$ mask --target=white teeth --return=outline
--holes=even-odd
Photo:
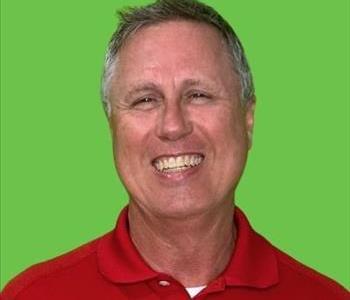
[[[163,169],[166,168],[166,169],[169,168],[169,164],[168,160],[164,160],[163,162],[162,160],[163,165]]]
[[[192,156],[190,159],[190,165],[193,166],[195,165],[195,157]]]
[[[163,162],[159,160],[158,163],[158,167],[159,169],[163,169],[164,167],[164,166]]]
[[[176,159],[176,165],[182,165],[183,167],[184,163],[184,158],[182,156],[178,156]]]
[[[168,164],[169,168],[175,168],[176,166],[176,161],[174,157],[172,157],[168,160]]]
[[[181,155],[177,156],[169,157],[164,157],[157,159],[154,163],[154,165],[158,171],[165,172],[174,172],[184,170],[198,165],[202,162],[203,158],[201,155]]]

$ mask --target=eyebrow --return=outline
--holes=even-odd
[[[181,83],[181,88],[183,89],[187,89],[193,87],[199,87],[197,86],[204,87],[209,92],[213,93],[218,92],[219,88],[218,84],[213,81],[213,82],[203,79],[194,79],[190,78],[185,80]]]
[[[194,86],[203,85],[211,87],[209,86],[211,86],[208,82],[198,79],[186,79],[186,81],[185,79],[181,85],[184,88],[186,88]]]
[[[134,95],[141,92],[154,91],[159,91],[159,86],[156,84],[152,82],[144,82],[142,83],[137,83],[132,86],[126,94],[125,97],[125,99],[129,99],[130,98]]]

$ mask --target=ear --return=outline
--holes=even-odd
[[[114,110],[110,109],[108,112],[108,114],[106,113],[109,129],[111,137],[114,139],[115,136],[114,133],[116,129],[117,123],[116,119],[117,117]]]
[[[245,105],[245,122],[247,135],[248,141],[248,147],[250,150],[252,146],[252,142],[254,123],[254,116],[256,103],[256,99],[255,95],[249,99]]]

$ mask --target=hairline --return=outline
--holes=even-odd
[[[229,29],[225,28],[226,25],[221,23],[217,23],[216,20],[211,21],[210,18],[206,19],[202,19],[190,16],[175,15],[173,16],[167,16],[163,19],[149,19],[129,24],[129,30],[124,31],[122,30],[123,22],[119,26],[112,38],[107,50],[102,79],[102,85],[101,94],[106,114],[110,116],[111,111],[110,94],[112,80],[117,70],[118,61],[121,60],[119,56],[120,52],[131,37],[132,38],[141,29],[167,22],[176,21],[182,21],[206,25],[216,29],[220,37],[221,42],[225,44],[226,51],[232,64],[232,68],[235,75],[238,76],[238,81],[241,88],[240,94],[241,102],[244,105],[254,98],[255,93],[253,80],[250,68],[245,55],[243,47],[240,42],[238,37],[234,32],[230,24],[227,23]],[[122,19],[123,17],[123,13],[121,13]],[[119,36],[124,34],[126,36]]]
[[[232,65],[232,69],[237,77],[235,78],[238,80],[242,90],[243,90],[243,86],[242,86],[239,73],[235,66],[233,55],[230,50],[229,45],[224,35],[216,25],[202,21],[193,19],[189,19],[182,17],[175,17],[164,20],[160,20],[143,24],[134,28],[128,35],[116,52],[113,57],[109,57],[110,61],[106,66],[109,66],[106,70],[107,76],[104,76],[103,97],[106,101],[110,101],[109,97],[110,97],[109,93],[111,89],[110,85],[118,70],[118,63],[120,59],[120,54],[122,50],[126,45],[130,39],[134,37],[140,30],[150,27],[165,23],[172,22],[182,22],[195,23],[210,27],[214,29],[218,34],[220,41],[225,47],[225,54],[229,59]]]

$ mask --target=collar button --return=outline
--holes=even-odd
[[[170,282],[165,280],[160,280],[158,283],[159,285],[163,287],[167,287],[170,286]]]

